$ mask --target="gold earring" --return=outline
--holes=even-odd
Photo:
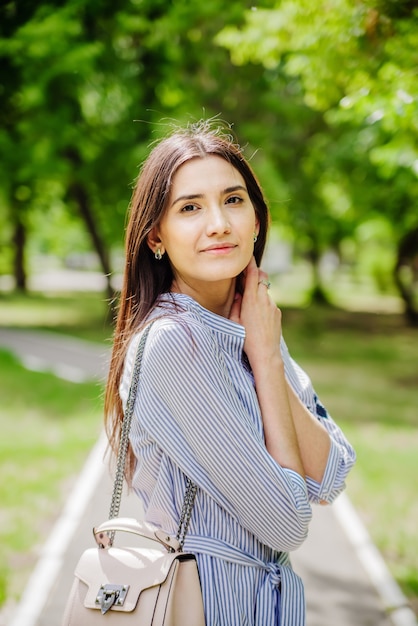
[[[159,261],[162,259],[162,255],[161,250],[160,248],[157,248],[154,254],[156,260]]]

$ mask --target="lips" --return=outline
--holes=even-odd
[[[202,250],[204,252],[219,251],[219,252],[223,251],[227,251],[231,249],[236,247],[236,245],[231,243],[216,243],[218,244],[213,244]]]

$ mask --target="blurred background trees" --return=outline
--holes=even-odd
[[[306,258],[312,266],[311,297],[324,301],[330,298],[320,267],[325,254],[332,252],[339,264],[373,276],[381,290],[396,288],[403,300],[408,321],[418,325],[418,119],[416,77],[418,62],[418,13],[412,0],[262,1],[256,5],[238,0],[191,3],[186,0],[66,0],[6,0],[0,9],[0,273],[13,274],[16,288],[25,290],[33,259],[44,253],[70,262],[78,255],[94,251],[111,296],[115,253],[120,249],[132,182],[151,143],[172,125],[218,115],[232,124],[266,191],[279,237],[291,243],[295,259]]]

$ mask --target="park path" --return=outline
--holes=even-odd
[[[315,507],[309,537],[303,546],[291,555],[294,568],[304,580],[307,600],[307,626],[416,626],[417,622],[411,610],[405,606],[405,600],[394,582],[347,499],[343,494],[332,507]],[[82,551],[93,546],[91,528],[107,518],[112,485],[107,465],[103,460],[105,443],[103,437],[95,446],[63,510],[52,533],[46,543],[19,605],[6,626],[60,626],[63,609],[73,578],[74,567]],[[26,366],[55,372],[59,376],[76,382],[90,378],[103,380],[106,374],[109,354],[107,347],[50,333],[0,328],[0,345],[19,356]],[[126,494],[122,501],[121,516],[141,517],[141,507],[136,497]]]

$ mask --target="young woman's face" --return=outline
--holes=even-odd
[[[226,287],[241,273],[248,264],[254,252],[254,234],[258,234],[258,221],[243,178],[237,169],[221,157],[213,155],[203,158],[192,159],[179,168],[173,178],[166,212],[157,229],[157,235],[161,241],[161,251],[168,255],[173,271],[177,288],[188,293],[187,287],[197,290],[207,287],[207,283],[222,283]]]

